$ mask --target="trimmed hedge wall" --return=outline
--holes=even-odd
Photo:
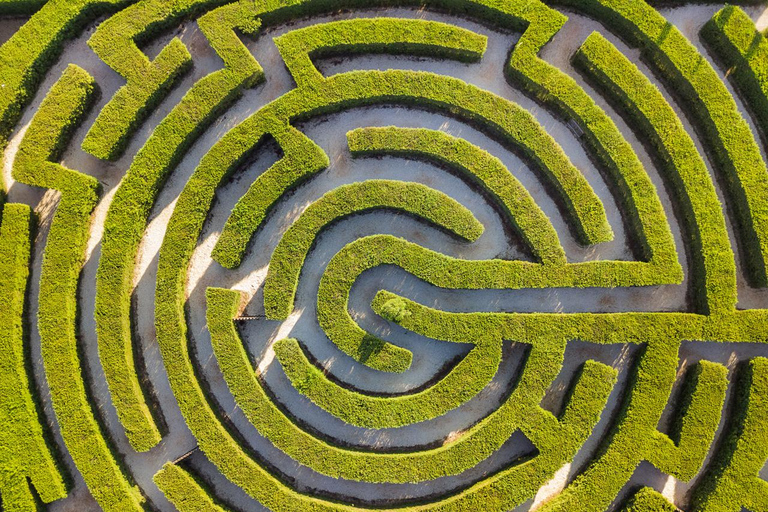
[[[703,26],[700,32],[701,38],[719,59],[723,66],[729,68],[728,76],[744,100],[764,138],[768,138],[768,42],[763,34],[759,32],[751,18],[740,7],[729,5],[717,12],[710,21]]]
[[[48,0],[0,0],[0,15],[17,15],[32,14],[42,7]]]
[[[77,347],[77,288],[87,242],[91,213],[97,202],[98,180],[53,162],[69,140],[69,136],[82,118],[93,96],[95,82],[85,71],[71,64],[47,94],[21,142],[13,168],[13,176],[18,182],[34,186],[54,189],[61,192],[61,198],[48,233],[40,280],[38,322],[44,366],[60,431],[68,450],[95,499],[105,511],[141,511],[143,499],[137,487],[133,487],[115,459],[101,431],[87,394]]]
[[[688,249],[692,263],[691,273],[695,301],[698,311],[705,314],[733,311],[737,304],[736,267],[721,206],[707,168],[694,143],[676,114],[660,92],[637,67],[614,46],[599,34],[593,32],[574,55],[574,64],[602,90],[620,105],[643,139],[650,141],[657,155],[664,164],[661,170],[675,197],[687,235],[684,239],[691,243]]]
[[[679,512],[679,509],[672,504],[662,495],[650,487],[644,487],[637,491],[628,501],[626,505],[622,508],[622,512]]]
[[[402,55],[427,56],[433,58],[452,59],[465,62],[474,62],[481,59],[486,49],[487,38],[463,28],[439,22],[417,19],[389,18],[380,17],[368,19],[362,18],[325,23],[294,30],[274,39],[286,66],[299,87],[308,86],[324,78],[314,65],[311,59],[337,55],[347,55],[357,53],[388,53]]]
[[[355,129],[347,134],[349,148],[354,157],[389,155],[426,159],[447,167],[477,186],[495,200],[506,215],[506,219],[515,229],[535,257],[544,264],[562,265],[566,263],[566,256],[554,227],[530,194],[498,158],[468,142],[439,131],[408,128],[384,127]]]
[[[386,71],[359,71],[333,76],[286,94],[263,109],[260,115],[292,121],[300,121],[317,115],[330,113],[366,105],[386,103],[402,104],[445,113],[475,124],[529,158],[555,190],[561,205],[571,214],[569,219],[580,239],[586,243],[595,243],[613,238],[602,204],[588,183],[553,139],[544,130],[531,114],[512,102],[456,79],[425,72],[390,70]],[[251,192],[241,199],[242,206],[236,206],[230,223],[244,223],[243,227],[224,229],[232,234],[221,238],[214,249],[213,258],[227,268],[236,267],[240,262],[250,236],[255,232],[265,212],[258,210],[250,215],[250,222],[246,223],[255,192]]]
[[[158,487],[179,512],[224,512],[228,509],[223,508],[214,502],[209,493],[198,483],[193,475],[178,466],[167,462],[152,478]]]
[[[642,49],[642,54],[676,94],[683,100],[682,105],[702,131],[708,147],[715,157],[716,167],[728,193],[730,207],[734,213],[749,279],[754,286],[768,286],[768,203],[764,199],[768,194],[768,170],[749,126],[717,73],[691,42],[675,27],[647,3],[636,0],[559,0],[559,4],[574,8],[596,18]]]
[[[615,196],[628,228],[627,237],[638,260],[651,262],[663,276],[675,270],[682,280],[672,235],[656,190],[632,147],[625,139],[611,118],[594,101],[572,77],[537,56],[542,48],[560,29],[567,18],[561,13],[539,6],[528,13],[530,24],[514,47],[504,70],[509,81],[527,91],[535,99],[548,107],[565,120],[578,125],[584,134],[580,138],[591,156],[598,164]]]
[[[127,81],[102,109],[87,134],[82,145],[83,150],[101,159],[114,160],[121,156],[131,136],[146,118],[167,95],[181,75],[188,71],[192,65],[191,55],[179,38],[174,37],[151,62],[138,47],[138,43],[149,41],[154,35],[186,15],[190,15],[200,10],[227,3],[227,0],[144,0],[134,4],[102,23],[89,39],[88,44],[99,57]]]
[[[31,214],[29,206],[18,204],[4,204],[0,229],[0,397],[0,438],[4,447],[0,452],[0,492],[5,510],[35,510],[37,505],[30,488],[30,482],[40,499],[46,504],[67,496],[67,489],[53,452],[43,431],[44,421],[35,398],[35,387],[30,375],[28,338],[25,305],[29,272],[31,241]]]
[[[207,320],[214,352],[229,389],[246,416],[262,435],[297,462],[325,475],[359,481],[400,483],[425,481],[444,476],[458,474],[472,467],[492,454],[519,428],[536,430],[528,434],[536,444],[544,443],[548,429],[546,423],[555,418],[542,410],[544,425],[524,426],[527,410],[538,405],[537,396],[544,391],[541,386],[520,382],[511,397],[495,411],[465,432],[458,439],[446,442],[436,448],[412,452],[384,453],[347,449],[328,444],[303,430],[274,404],[251,365],[233,321],[241,300],[240,292],[209,287],[206,294],[208,301]],[[613,384],[614,369],[596,363],[581,378],[565,411],[572,409],[589,417],[596,410],[594,406],[604,404]],[[562,361],[562,346],[552,356],[543,354],[529,358],[524,371],[528,378],[558,370]],[[591,401],[583,394],[596,393]],[[501,340],[496,338],[488,341],[500,344]],[[532,351],[538,351],[539,347],[533,346]]]
[[[729,419],[730,425],[728,432],[702,482],[697,488],[692,498],[693,511],[723,512],[740,511],[744,508],[752,510],[765,510],[768,506],[768,483],[758,475],[768,458],[768,359],[759,357],[744,364],[745,368],[741,369],[736,393],[736,407]]]
[[[263,80],[263,71],[235,33],[235,29],[254,34],[259,25],[255,17],[255,9],[242,2],[215,9],[199,19],[198,24],[211,45],[223,60],[225,67],[208,75],[195,84],[156,129],[138,153],[119,186],[106,216],[99,266],[96,279],[96,305],[95,314],[100,357],[114,405],[131,444],[137,451],[147,451],[160,441],[160,435],[147,406],[135,371],[131,327],[131,298],[136,254],[154,201],[165,182],[187,150],[227,107],[240,95],[242,90]]]
[[[409,214],[445,230],[459,238],[473,242],[483,233],[483,227],[469,210],[446,194],[419,183],[376,179],[341,186],[327,193],[309,206],[280,239],[270,259],[269,270],[264,283],[264,303],[268,318],[285,319],[293,311],[295,295],[304,261],[322,230],[326,229],[333,223],[352,215],[383,209]]]
[[[7,136],[13,129],[20,117],[23,109],[32,97],[49,66],[58,58],[65,40],[75,36],[81,26],[108,10],[124,5],[131,0],[49,0],[7,41],[0,48],[0,82],[5,86],[0,89],[0,148],[4,148]],[[41,2],[29,2],[37,5]]]

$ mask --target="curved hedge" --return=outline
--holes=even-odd
[[[273,39],[289,71],[299,87],[305,87],[324,78],[314,65],[312,59],[342,54],[347,55],[357,53],[386,53],[451,59],[467,62],[480,61],[486,49],[487,38],[466,29],[444,23],[427,20],[377,17],[336,21],[294,30]]]
[[[131,485],[115,459],[101,431],[87,395],[77,345],[77,288],[87,242],[91,213],[97,202],[98,180],[53,162],[69,139],[72,130],[82,118],[93,96],[95,82],[85,71],[71,64],[48,93],[34,117],[20,145],[13,167],[13,177],[19,182],[34,186],[55,189],[62,194],[48,234],[40,280],[38,323],[43,361],[54,408],[62,436],[69,452],[97,502],[107,511],[141,511],[143,499],[137,487]]]
[[[224,512],[228,510],[215,503],[207,491],[198,483],[193,475],[178,466],[171,463],[167,463],[153,476],[153,480],[166,497],[176,508],[180,512]]]
[[[208,75],[194,85],[155,130],[136,156],[118,188],[107,213],[96,281],[96,302],[95,315],[100,357],[115,408],[133,448],[140,452],[148,450],[160,441],[160,433],[152,418],[135,371],[131,326],[131,297],[136,256],[150,211],[159,191],[186,151],[213,122],[240,94],[243,89],[254,85],[263,79],[262,69],[235,33],[235,28],[251,34],[258,28],[254,9],[239,3],[215,9],[199,19],[198,24],[211,45],[224,62],[224,68]]]
[[[82,25],[108,10],[126,4],[129,0],[48,0],[14,35],[0,47],[0,82],[4,85],[0,90],[0,149],[5,146],[7,136],[15,126],[21,115],[22,110],[32,97],[49,66],[58,58],[65,40],[74,36]],[[42,2],[28,2],[23,5],[38,5]]]
[[[148,40],[162,29],[184,16],[205,8],[223,4],[228,0],[141,0],[100,24],[87,43],[99,57],[127,81],[102,109],[86,135],[82,145],[83,150],[101,159],[113,160],[121,156],[130,137],[152,111],[166,96],[180,76],[192,67],[191,56],[183,43],[175,36],[151,62],[137,45]]]
[[[2,211],[2,223],[0,227],[0,397],[0,437],[3,447],[0,451],[0,492],[5,510],[35,510],[37,497],[46,504],[67,496],[67,489],[55,456],[44,434],[42,416],[34,396],[28,358],[29,349],[25,305],[29,272],[31,241],[31,214],[29,206],[18,204],[5,204]],[[30,485],[34,488],[37,495],[33,496]]]
[[[720,512],[740,511],[744,508],[758,510],[768,508],[768,484],[759,474],[768,458],[768,359],[760,357],[751,360],[743,366],[735,395],[737,403],[730,419],[730,426],[726,436],[715,456],[713,464],[708,470],[692,498],[692,510]]]
[[[737,302],[736,269],[723,213],[715,188],[704,161],[678,117],[660,92],[618,49],[597,33],[592,33],[574,55],[574,63],[604,91],[620,105],[644,139],[651,141],[654,150],[664,165],[662,169],[664,177],[674,193],[684,227],[689,234],[686,239],[692,242],[688,250],[691,257],[694,295],[699,311],[705,314],[734,310]]]
[[[464,140],[434,130],[391,127],[377,128],[363,128],[350,131],[347,136],[350,151],[354,157],[369,156],[394,155],[409,158],[421,158],[446,166],[491,196],[502,208],[508,222],[513,226],[534,256],[542,263],[556,265],[566,263],[566,257],[558,236],[550,221],[529,193],[500,160],[478,147]]]
[[[728,191],[729,203],[737,223],[748,277],[754,286],[768,286],[768,203],[762,199],[768,196],[768,170],[749,126],[717,73],[691,42],[675,27],[647,3],[636,0],[560,0],[560,4],[578,9],[596,18],[642,49],[642,54],[676,94],[683,100],[681,104],[702,131],[707,145],[715,157],[717,169]]]

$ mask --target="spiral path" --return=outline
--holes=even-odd
[[[382,0],[0,0],[0,147],[3,151],[0,238],[0,506],[5,511],[480,511],[640,511],[768,512],[768,49],[766,5],[651,5],[641,0]]]

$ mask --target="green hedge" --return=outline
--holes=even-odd
[[[32,14],[42,7],[48,0],[0,0],[0,15],[17,15]]]
[[[627,57],[599,34],[593,32],[574,55],[574,64],[614,101],[619,104],[643,139],[650,141],[656,154],[664,164],[663,175],[673,192],[687,235],[684,239],[691,244],[688,248],[692,263],[691,274],[697,310],[705,314],[734,310],[737,302],[736,269],[725,221],[715,188],[706,166],[695,145],[676,114],[660,92]]]
[[[166,497],[176,508],[180,512],[224,512],[228,510],[215,503],[208,492],[197,481],[193,475],[176,465],[167,463],[153,476],[153,480]]]
[[[320,24],[291,31],[273,39],[288,69],[298,86],[309,86],[312,82],[323,81],[323,76],[313,64],[312,59],[338,55],[348,55],[356,53],[386,53],[450,59],[466,62],[474,62],[480,60],[486,50],[487,38],[466,29],[443,23],[428,20],[378,17],[370,19],[352,19]]]
[[[0,90],[0,148],[5,147],[6,139],[20,117],[23,109],[32,97],[49,66],[58,58],[65,40],[75,36],[82,25],[92,20],[104,12],[127,3],[130,0],[50,0],[0,47],[0,83],[4,85]]]
[[[384,180],[372,180],[341,187],[327,194],[310,206],[283,236],[270,259],[269,270],[264,285],[264,304],[268,318],[286,318],[293,309],[294,298],[304,260],[312,246],[318,233],[333,221],[357,212],[379,208],[397,209],[427,220],[459,237],[472,241],[479,237],[483,230],[482,226],[469,211],[447,195],[419,184]],[[374,368],[389,371],[405,371],[411,364],[411,355],[409,351],[374,338],[359,328],[349,316],[345,308],[326,312],[338,321],[332,321],[333,326],[325,330],[342,351]],[[378,346],[376,353],[366,357],[361,353],[373,344]],[[346,289],[340,292],[346,300],[348,293]],[[322,328],[329,327],[321,321]]]
[[[632,496],[621,510],[624,512],[678,512],[679,510],[662,495],[650,487],[644,487],[639,490]]]
[[[366,428],[393,428],[428,420],[442,415],[471,399],[489,383],[497,371],[501,360],[501,346],[496,343],[485,343],[481,340],[474,340],[475,346],[448,374],[426,389],[412,394],[389,397],[372,396],[348,389],[329,379],[323,370],[315,366],[304,352],[297,341],[292,339],[285,339],[275,342],[274,349],[277,357],[294,388],[324,410],[348,423]]]
[[[445,113],[477,125],[483,130],[529,158],[556,191],[559,201],[570,214],[569,221],[583,241],[590,243],[610,240],[612,236],[602,204],[584,177],[573,165],[563,151],[532,115],[518,105],[457,79],[424,72],[390,70],[386,71],[360,71],[341,74],[318,81],[311,81],[311,85],[297,89],[279,98],[263,109],[260,115],[293,121],[300,121],[317,115],[330,113],[366,105],[388,103],[402,104]],[[214,249],[213,258],[228,269],[239,265],[248,241],[267,213],[259,209],[254,210],[254,196],[258,196],[254,188],[263,184],[256,181],[234,210],[228,224],[243,224],[237,228],[225,228],[225,232],[233,234],[221,238]]]
[[[356,129],[347,134],[349,148],[354,157],[369,156],[394,155],[409,158],[426,159],[447,167],[466,179],[492,197],[502,209],[509,224],[513,226],[532,254],[542,263],[556,265],[566,263],[566,256],[554,227],[530,194],[497,157],[464,140],[435,130],[390,127]]]
[[[100,357],[114,405],[131,444],[137,451],[146,451],[159,442],[160,435],[145,401],[135,368],[131,327],[131,298],[136,255],[150,210],[165,181],[187,150],[207,127],[239,96],[244,88],[252,86],[263,79],[263,71],[235,33],[235,28],[251,34],[258,29],[254,8],[244,3],[236,3],[215,9],[199,19],[198,24],[211,45],[223,60],[225,67],[203,78],[188,91],[180,102],[156,128],[131,165],[116,192],[106,217],[96,284],[96,305],[95,314]]]
[[[126,79],[126,84],[122,86],[102,109],[86,135],[82,145],[83,150],[101,159],[114,160],[121,156],[131,136],[146,118],[167,95],[179,78],[192,67],[192,58],[187,49],[178,37],[174,37],[151,62],[139,48],[138,44],[148,41],[157,33],[183,17],[204,9],[227,3],[227,0],[143,0],[134,4],[102,23],[89,39],[88,44],[105,63]]]
[[[43,431],[44,422],[33,394],[35,388],[30,374],[28,338],[25,304],[29,271],[31,243],[30,207],[19,204],[6,204],[3,208],[2,223],[0,227],[0,394],[3,398],[0,404],[0,439],[4,448],[0,452],[0,492],[5,510],[35,510],[37,506],[27,479],[31,482],[40,500],[46,503],[66,497],[67,489],[56,459]]]
[[[719,59],[723,66],[729,68],[728,75],[748,107],[764,137],[768,137],[768,42],[763,34],[757,30],[753,21],[742,9],[736,6],[726,6],[715,14],[712,19],[703,26],[700,32],[701,38]]]
[[[728,192],[729,206],[734,213],[749,280],[756,286],[768,285],[766,270],[768,263],[768,203],[764,199],[768,194],[768,172],[753,133],[718,74],[685,36],[647,3],[636,0],[560,0],[561,4],[584,12],[596,18],[642,49],[642,55],[682,100],[682,105],[702,132],[707,147],[714,155],[718,172]]]
[[[333,477],[370,482],[388,482],[395,483],[418,482],[463,472],[491,455],[522,425],[526,410],[539,402],[535,401],[541,386],[519,384],[509,399],[498,409],[462,434],[457,440],[447,441],[437,448],[399,453],[380,453],[358,449],[345,449],[328,443],[303,430],[274,403],[251,365],[233,321],[241,301],[240,292],[209,287],[206,294],[208,299],[207,320],[214,352],[229,389],[246,416],[262,435],[297,462],[319,472]],[[600,365],[604,370],[585,374],[574,392],[570,406],[583,413],[595,414],[594,403],[579,394],[596,392],[598,405],[605,401],[612,385],[612,379],[600,382],[614,370]],[[549,355],[529,358],[525,371],[534,375],[559,369],[563,354],[555,348],[553,361]],[[535,436],[543,436],[547,430],[545,425],[537,425]],[[483,343],[502,343],[499,338],[493,337]]]
[[[169,224],[160,254],[156,292],[156,322],[159,345],[172,387],[187,423],[206,454],[229,479],[270,508],[284,507],[288,510],[342,510],[346,507],[296,494],[277,484],[255,461],[251,460],[226,432],[211,410],[197,381],[190,357],[185,324],[184,293],[186,270],[216,189],[270,133],[282,148],[296,147],[285,144],[299,135],[288,125],[271,115],[262,115],[248,120],[219,141],[203,159],[180,196]],[[549,440],[549,444],[540,456],[524,464],[509,468],[447,500],[416,507],[422,509],[462,510],[490,503],[499,504],[498,508],[510,508],[526,499],[575,453],[599,417],[612,381],[604,372],[604,365],[588,365],[584,385],[578,387],[592,399],[576,402],[559,421],[550,413],[537,407],[562,360],[564,341],[547,349],[534,347],[529,358],[530,371],[524,375],[515,390],[524,396],[514,394],[503,414],[493,417],[494,424],[501,423],[500,432],[494,432],[493,426],[483,422],[482,429],[490,429],[489,434],[505,439],[511,431],[510,419],[524,412],[526,420],[519,422],[533,426],[530,434],[538,440]],[[271,178],[275,165],[262,175]],[[535,427],[543,423],[549,427],[541,432]],[[254,377],[244,366],[247,378]]]
[[[696,489],[692,499],[692,511],[738,512],[744,509],[755,510],[765,510],[768,506],[768,483],[758,475],[768,458],[768,359],[760,357],[745,363],[740,371],[738,386],[735,392],[736,406],[729,419],[729,427],[726,435],[701,483]]]
[[[558,31],[567,18],[562,14],[539,8],[530,12],[531,23],[515,46],[505,67],[505,72],[509,81],[527,91],[537,100],[551,109],[562,118],[578,125],[584,133],[581,139],[592,159],[597,162],[618,203],[628,229],[627,236],[630,246],[638,259],[650,262],[663,276],[673,272],[682,280],[682,273],[678,264],[673,238],[660,201],[656,189],[631,146],[625,139],[613,121],[576,81],[565,73],[538,57],[540,50]]]
[[[77,288],[87,242],[91,213],[97,202],[99,185],[96,179],[54,163],[92,100],[95,84],[92,78],[80,68],[71,64],[48,93],[30,124],[20,145],[13,167],[13,178],[19,182],[38,187],[53,188],[62,194],[48,234],[40,278],[38,324],[43,362],[60,431],[68,450],[93,496],[105,511],[141,511],[142,498],[137,487],[131,485],[115,459],[101,431],[88,397],[78,353],[77,332]]]

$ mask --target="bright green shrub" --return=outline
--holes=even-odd
[[[388,397],[371,396],[336,384],[311,362],[296,340],[284,339],[275,343],[274,348],[277,357],[294,387],[318,406],[346,422],[365,428],[393,428],[428,420],[442,415],[471,399],[489,383],[497,371],[501,360],[501,345],[492,340],[472,340],[476,346],[436,383],[417,393]],[[406,310],[401,310],[401,322],[411,314]],[[380,314],[385,316],[384,305]]]
[[[478,147],[464,140],[434,130],[390,127],[378,128],[367,128],[350,131],[347,135],[350,150],[354,157],[389,155],[428,160],[447,167],[487,193],[496,201],[506,215],[506,221],[513,226],[527,246],[528,250],[542,263],[557,265],[566,263],[565,253],[555,230],[550,221],[529,193],[500,160]]]
[[[43,6],[48,0],[0,0],[0,15],[9,15],[32,14]]]
[[[34,186],[55,189],[62,195],[48,233],[40,280],[38,322],[42,355],[54,409],[65,444],[94,497],[105,511],[141,511],[143,498],[121,470],[101,432],[87,395],[77,345],[77,287],[87,241],[91,213],[97,201],[99,184],[96,179],[54,163],[72,131],[82,118],[92,98],[95,85],[92,78],[80,68],[71,64],[46,96],[25,134],[13,166],[13,178],[19,182]]]
[[[67,490],[60,469],[44,434],[42,417],[32,392],[31,379],[28,360],[28,343],[26,330],[25,305],[30,258],[30,210],[28,206],[19,204],[6,204],[3,208],[2,223],[0,227],[0,397],[0,438],[4,447],[0,452],[0,492],[5,510],[33,510],[37,508],[29,483],[33,486],[40,500],[46,503],[65,497]]]
[[[566,21],[563,14],[539,7],[529,14],[531,22],[511,53],[505,69],[508,80],[528,91],[533,97],[547,106],[562,118],[578,125],[583,132],[580,139],[594,160],[598,163],[614,193],[628,229],[627,234],[631,247],[639,260],[651,262],[661,274],[672,273],[678,266],[673,238],[661,204],[654,186],[630,144],[626,141],[613,121],[570,76],[538,57],[539,51],[555,34]],[[587,242],[596,243],[603,240],[587,238]],[[574,201],[582,199],[575,196]]]
[[[287,68],[299,87],[308,86],[313,82],[323,80],[322,76],[312,63],[312,59],[338,55],[347,55],[357,53],[386,53],[444,58],[468,62],[478,61],[485,52],[487,41],[486,37],[456,26],[428,20],[378,17],[380,18],[344,20],[316,25],[291,31],[274,39]]]
[[[758,476],[768,456],[768,359],[760,357],[750,360],[741,371],[736,394],[737,405],[729,420],[730,425],[726,437],[716,453],[714,461],[692,497],[693,511],[738,512],[745,508],[752,510],[764,510],[768,505],[768,483]]]
[[[352,72],[323,79],[315,71],[301,67],[313,65],[311,60],[294,57],[294,71],[313,77],[306,85],[278,99],[265,108],[262,115],[293,121],[365,105],[385,103],[397,103],[446,113],[472,123],[521,152],[530,159],[556,191],[561,203],[572,216],[571,221],[581,239],[591,243],[610,240],[612,236],[602,204],[580,172],[573,165],[562,150],[529,113],[513,103],[459,80],[430,73],[397,70]],[[234,209],[232,216],[213,252],[213,258],[227,268],[236,267],[241,261],[248,241],[267,213],[254,206],[258,180]],[[371,20],[358,20],[367,23]]]
[[[742,9],[736,6],[726,6],[715,14],[711,20],[703,26],[700,32],[702,38],[724,66],[729,68],[728,76],[744,99],[764,136],[768,136],[768,42],[763,34],[757,30],[753,21]]]
[[[239,292],[209,287],[207,291],[208,306],[207,319],[212,343],[218,362],[229,388],[243,412],[262,435],[297,462],[329,476],[369,482],[390,482],[394,483],[417,482],[460,473],[472,467],[489,456],[503,444],[517,428],[522,428],[524,410],[539,403],[531,400],[539,391],[536,386],[519,385],[508,400],[498,409],[469,429],[456,440],[448,441],[436,448],[412,452],[384,453],[340,448],[316,438],[285,416],[284,412],[274,404],[253,369],[232,320],[241,300]],[[569,407],[580,409],[580,415],[592,410],[607,398],[613,380],[599,383],[597,374],[587,373],[579,383]],[[548,370],[560,368],[558,364],[542,354],[541,359],[531,356],[526,366],[526,372],[536,373],[545,371],[540,365],[545,361],[552,366]],[[596,386],[599,391],[595,402],[584,399],[578,391]],[[488,340],[500,344],[500,339]]]
[[[628,501],[626,505],[622,508],[622,512],[678,512],[678,509],[672,504],[661,494],[649,487],[644,487],[637,491]]]
[[[235,33],[235,28],[252,34],[258,27],[254,9],[243,3],[236,3],[213,10],[199,19],[198,24],[212,46],[223,59],[225,67],[203,78],[188,91],[181,101],[159,125],[137,155],[116,192],[107,214],[96,282],[96,308],[95,312],[100,357],[115,407],[131,444],[137,451],[146,451],[159,442],[160,434],[147,406],[135,371],[131,327],[131,298],[136,255],[150,210],[159,191],[185,152],[205,129],[238,97],[243,89],[251,86],[263,79],[262,69]]]
[[[294,308],[293,303],[303,263],[319,232],[333,222],[350,215],[368,210],[383,208],[399,210],[429,221],[451,233],[471,241],[480,236],[483,228],[469,211],[447,195],[420,184],[383,180],[371,180],[341,187],[328,193],[308,208],[281,239],[270,260],[269,270],[264,286],[264,302],[267,316],[271,318],[286,318]],[[355,335],[336,338],[329,333],[332,340],[345,352],[357,358],[364,345],[375,343],[381,345],[374,357],[362,361],[374,368],[391,371],[403,371],[410,366],[411,356],[409,351],[372,338],[358,328],[349,327],[360,334],[359,340],[348,343],[342,340],[354,340]],[[339,332],[341,328],[337,323],[335,332]],[[347,325],[353,323],[350,317]]]

